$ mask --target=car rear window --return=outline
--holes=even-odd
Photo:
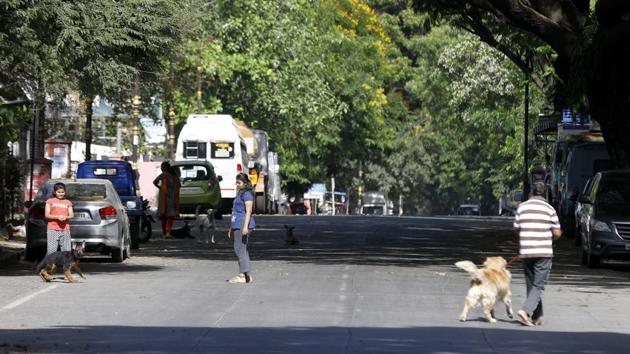
[[[66,198],[72,201],[94,201],[103,200],[107,198],[106,186],[102,184],[93,184],[74,183],[70,184],[66,184]]]
[[[105,168],[94,168],[93,171],[94,176],[116,176],[118,173],[118,169],[114,167],[109,167]]]
[[[175,166],[178,170],[180,178],[184,181],[189,180],[208,180],[212,176],[212,172],[204,165],[178,165],[180,166]]]

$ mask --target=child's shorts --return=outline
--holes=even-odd
[[[70,230],[53,230],[47,229],[47,254],[53,253],[57,251],[59,246],[61,249],[61,251],[71,251],[71,239]]]

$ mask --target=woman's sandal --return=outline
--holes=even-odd
[[[246,283],[250,283],[253,282],[253,277],[251,275],[247,274],[245,276]]]
[[[241,275],[239,275],[232,277],[233,278],[227,280],[228,283],[246,283],[246,277]]]

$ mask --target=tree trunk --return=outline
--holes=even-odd
[[[614,168],[630,168],[630,140],[628,136],[630,129],[630,70],[628,64],[630,60],[630,25],[625,21],[620,21],[616,23],[605,23],[601,24],[595,37],[592,48],[592,62],[589,79],[588,96],[593,119],[597,120],[601,125],[603,134],[608,146]]]
[[[85,135],[85,160],[87,161],[91,160],[91,154],[92,132],[92,122],[93,110],[92,105],[94,98],[91,96],[84,97],[83,107],[86,118]]]

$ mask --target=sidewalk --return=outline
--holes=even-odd
[[[24,256],[25,250],[25,245],[26,239],[22,237],[14,237],[8,240],[3,236],[5,235],[0,235],[0,267],[17,263]]]

